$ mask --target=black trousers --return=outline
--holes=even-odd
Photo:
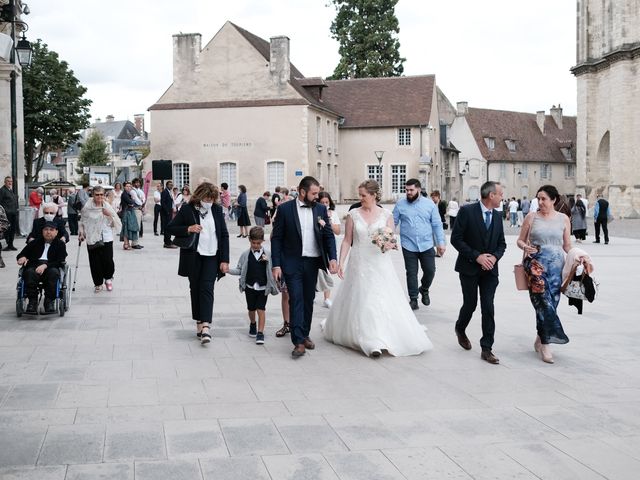
[[[18,225],[18,215],[15,213],[8,213],[6,214],[9,224],[9,226],[5,232],[4,235],[8,247],[13,247],[13,243],[15,235],[17,231]]]
[[[421,290],[428,290],[432,284],[435,274],[436,269],[435,260],[435,253],[433,248],[423,252],[412,252],[402,247],[405,267],[408,292],[410,299],[417,299]],[[417,277],[418,273],[418,263],[419,263],[423,273],[421,280],[421,285],[419,290]]]
[[[171,236],[167,229],[167,225],[168,225],[171,219],[171,214],[161,210],[160,214],[161,226],[161,230],[164,236],[164,245],[170,245],[172,244],[171,240]]]
[[[302,344],[305,338],[308,338],[311,326],[313,311],[313,304],[316,292],[315,289],[321,260],[320,257],[303,257],[298,269],[294,271],[284,272],[284,278],[289,294],[291,340],[294,345]]]
[[[604,241],[608,243],[609,242],[608,229],[608,220],[609,219],[606,218],[602,219],[598,219],[594,222],[596,242],[600,242],[600,227],[602,227],[602,229],[604,236]]]
[[[25,291],[30,303],[37,304],[38,292],[38,284],[41,279],[43,283],[45,295],[45,301],[54,301],[57,295],[57,283],[60,277],[60,272],[58,268],[46,268],[41,276],[35,272],[37,265],[25,268],[23,272],[23,279],[25,283]]]
[[[478,296],[478,291],[480,294],[480,299],[482,319],[482,330],[483,334],[480,343],[481,347],[483,351],[490,351],[494,342],[495,327],[494,312],[494,298],[496,289],[499,283],[498,277],[489,272],[484,271],[477,275],[471,275],[459,274],[463,297],[463,304],[460,310],[457,322],[455,328],[458,332],[464,333],[477,306]]]
[[[456,218],[456,216],[449,216],[449,227],[452,232],[453,229],[455,224]]]
[[[159,217],[161,212],[161,207],[159,204],[155,204],[154,207],[154,213],[153,228],[154,234],[157,234],[158,232],[157,228],[158,222]],[[161,225],[161,231],[162,235],[164,233],[164,229],[162,223]]]
[[[93,281],[95,286],[99,286],[103,284],[105,280],[109,280],[113,278],[115,270],[115,267],[113,259],[113,242],[105,242],[103,247],[96,248],[88,251],[89,264]]]
[[[68,216],[68,223],[69,225],[70,235],[77,235],[78,233],[78,222],[79,216],[77,213],[73,214],[74,213],[69,213]]]
[[[214,293],[214,288],[219,266],[218,256],[203,256],[196,252],[193,271],[189,273],[190,295],[191,300],[192,318],[199,322],[211,323],[213,311]]]

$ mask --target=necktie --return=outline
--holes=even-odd
[[[490,211],[486,211],[485,214],[485,226],[487,230],[490,228],[491,222],[491,213]]]

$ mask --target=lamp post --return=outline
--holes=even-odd
[[[382,195],[383,174],[382,167],[382,161],[385,151],[374,151],[375,155],[378,161],[378,165],[379,167],[378,171],[380,180],[380,191]]]
[[[30,44],[26,39],[24,32],[28,30],[28,25],[24,22],[16,18],[18,14],[18,8],[15,0],[9,0],[8,4],[2,7],[0,15],[0,21],[11,24],[11,37],[12,43],[9,62],[12,66],[10,74],[10,88],[11,142],[11,174],[14,180],[13,185],[13,192],[17,194],[18,172],[17,129],[17,91],[16,54],[20,66],[25,67],[30,66],[32,57],[32,48]],[[22,33],[22,38],[16,43],[16,27],[18,27]],[[20,13],[29,14],[28,6],[22,4]]]

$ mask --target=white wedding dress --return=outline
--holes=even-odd
[[[353,221],[353,242],[344,278],[337,293],[328,317],[322,324],[325,338],[333,343],[360,350],[369,356],[375,351],[385,351],[394,356],[416,355],[433,348],[424,328],[417,320],[410,307],[393,265],[391,255],[397,255],[394,251],[383,253],[372,242],[371,236],[376,229],[393,225],[392,214],[387,210],[381,208],[377,219],[369,226],[360,214],[360,208],[348,212]]]

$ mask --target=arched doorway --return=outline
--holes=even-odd
[[[610,183],[610,134],[608,130],[603,136],[601,140],[598,148],[594,173],[594,185],[598,187],[604,187]]]

